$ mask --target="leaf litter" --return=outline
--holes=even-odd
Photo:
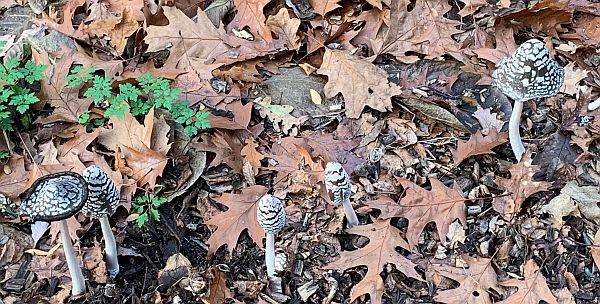
[[[16,117],[0,136],[0,277],[3,302],[108,303],[131,301],[138,303],[341,303],[349,300],[354,303],[597,303],[600,255],[599,213],[598,108],[588,104],[598,98],[598,54],[600,11],[594,1],[444,1],[412,1],[350,0],[320,1],[220,0],[199,2],[91,1],[69,0],[57,3],[0,1],[0,45],[3,67],[32,59],[42,78],[26,88],[38,99],[22,117],[0,108],[0,114]],[[118,244],[122,273],[113,280],[105,275],[100,226],[80,215],[67,222],[88,281],[88,294],[73,298],[61,247],[56,243],[57,225],[32,224],[18,214],[19,199],[36,178],[55,172],[80,171],[94,163],[109,174],[122,193],[119,209],[110,219]],[[511,113],[510,101],[490,85],[494,65],[531,37],[542,40],[565,71],[565,80],[558,96],[527,102],[519,123],[528,153],[517,163],[507,143],[506,122]],[[108,106],[88,95],[90,84],[69,85],[69,76],[77,66],[107,80],[109,93],[124,84],[137,85],[146,72],[170,80],[188,109],[160,109],[160,96],[147,92],[138,100],[129,100],[123,118],[105,116]],[[275,243],[278,276],[268,278],[264,266],[264,232],[255,220],[257,199],[269,192],[283,200],[288,220]],[[339,161],[351,176],[350,199],[362,225],[346,230],[343,211],[331,203],[324,189],[324,166],[331,161]],[[190,136],[188,127],[204,118],[211,126]],[[134,223],[144,208],[153,218],[140,227]],[[143,112],[131,112],[138,102],[154,100]],[[151,205],[137,206],[145,196]]]

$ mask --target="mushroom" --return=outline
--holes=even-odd
[[[267,270],[267,275],[270,277],[274,276],[275,272],[275,258],[274,260],[275,252],[274,248],[275,236],[284,227],[286,216],[283,204],[279,199],[269,194],[266,194],[259,199],[257,211],[257,221],[264,230],[266,234],[265,259]]]
[[[72,242],[70,236],[66,219],[77,213],[83,206],[87,198],[88,193],[85,181],[81,175],[73,172],[63,172],[46,175],[36,180],[30,188],[21,204],[20,209],[22,214],[29,215],[33,220],[50,222],[59,221],[60,233],[66,259],[72,282],[72,295],[80,295],[84,293],[86,289],[85,282],[81,269],[76,258]]]
[[[95,165],[92,165],[84,170],[82,174],[87,183],[88,195],[87,201],[84,205],[82,210],[84,214],[100,221],[102,231],[105,242],[105,251],[107,271],[110,277],[113,278],[119,273],[119,267],[117,255],[117,248],[115,238],[110,226],[109,217],[116,209],[117,204],[120,199],[120,195],[119,191],[110,177],[102,169]]]
[[[549,51],[544,43],[536,39],[530,39],[519,46],[515,52],[510,56],[504,58],[498,62],[492,76],[495,86],[505,95],[515,101],[509,122],[509,137],[511,146],[518,162],[525,150],[521,138],[519,131],[520,119],[523,107],[523,103],[528,100],[553,96],[557,94],[562,84],[564,77],[564,69],[554,60],[550,56]]]
[[[337,162],[330,162],[326,164],[325,173],[325,186],[332,202],[338,207],[342,203],[348,224],[348,228],[352,228],[353,226],[360,225],[356,214],[349,199],[351,195],[351,188],[349,176],[341,164]]]

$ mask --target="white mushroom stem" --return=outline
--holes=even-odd
[[[347,199],[343,201],[343,207],[347,221],[348,221],[348,228],[359,225],[359,222],[356,214],[349,199]]]
[[[75,255],[74,248],[70,236],[66,220],[62,220],[58,222],[59,226],[63,248],[67,263],[72,282],[72,295],[79,295],[84,294],[86,290],[85,281],[79,264]]]
[[[520,161],[525,150],[521,137],[519,129],[522,111],[524,102],[520,101],[515,101],[514,104],[509,123],[509,138],[512,149],[517,161]]]
[[[105,243],[105,249],[106,263],[107,271],[110,277],[113,278],[119,273],[119,266],[118,261],[116,241],[113,233],[111,229],[109,220],[106,214],[99,218]]]
[[[268,276],[271,277],[275,275],[275,263],[274,259],[275,255],[275,250],[274,246],[275,242],[275,235],[271,233],[266,233],[265,260],[267,271]]]

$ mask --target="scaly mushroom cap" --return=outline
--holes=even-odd
[[[286,219],[286,214],[282,202],[277,198],[269,194],[265,194],[259,201],[257,211],[257,220],[266,233],[273,234],[277,234],[284,227]]]
[[[507,97],[520,102],[532,99],[547,97],[556,95],[561,87],[564,77],[564,69],[554,60],[550,57],[549,52],[544,43],[536,39],[530,39],[519,46],[515,52],[510,56],[504,58],[496,64],[496,68],[492,76],[494,83]]]
[[[87,201],[85,203],[82,210],[85,215],[95,218],[99,218],[105,215],[111,215],[116,209],[116,207],[120,199],[120,195],[119,191],[110,177],[102,169],[95,165],[93,165],[83,170],[83,177],[87,183],[88,195]]]
[[[63,220],[77,213],[83,206],[87,198],[88,193],[85,180],[81,175],[73,172],[62,172],[46,175],[36,180],[30,188],[20,206],[21,213],[28,215],[34,220],[46,221],[49,222]]]
[[[337,162],[330,162],[326,164],[325,173],[325,185],[330,198],[335,205],[340,205],[351,196],[351,189],[349,176],[341,164]]]

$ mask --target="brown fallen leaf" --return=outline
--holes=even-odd
[[[417,245],[419,236],[427,224],[435,221],[438,235],[444,238],[448,234],[449,226],[455,219],[459,219],[462,224],[466,224],[465,200],[461,191],[455,188],[449,188],[436,179],[430,179],[431,186],[431,190],[429,191],[405,179],[400,179],[400,183],[404,189],[406,195],[398,203],[388,197],[383,197],[377,200],[369,202],[368,206],[381,210],[380,218],[384,219],[388,219],[392,217],[405,217],[409,222],[406,236],[411,250]],[[441,241],[445,244],[445,238]]]
[[[265,25],[266,18],[263,12],[264,7],[272,0],[234,0],[236,13],[234,18],[227,26],[228,32],[233,29],[240,30],[247,26],[250,28],[255,40],[262,38],[268,43],[269,43],[273,40],[269,26]]]
[[[585,69],[579,69],[575,70],[575,62],[571,62],[564,67],[564,81],[560,90],[562,92],[571,95],[575,95],[578,91],[578,86],[579,82],[588,76],[589,71]]]
[[[285,8],[281,8],[277,14],[268,18],[266,24],[270,27],[272,31],[278,35],[279,40],[283,40],[286,45],[291,49],[297,49],[301,46],[301,42],[300,38],[297,33],[301,22],[301,20],[297,18],[290,18],[289,11]]]
[[[331,98],[340,93],[344,96],[346,111],[346,115],[350,118],[358,118],[361,114],[363,109],[368,106],[378,111],[383,112],[391,110],[392,106],[391,97],[400,95],[402,91],[400,87],[388,81],[386,72],[380,69],[368,61],[360,59],[343,51],[326,49],[323,59],[323,62],[317,73],[328,76],[328,81],[323,89],[326,97]]]
[[[438,302],[452,304],[473,304],[477,303],[488,304],[492,303],[489,294],[489,290],[494,290],[501,294],[497,279],[497,275],[493,268],[491,259],[481,258],[476,258],[465,255],[461,258],[467,262],[468,268],[461,268],[445,265],[433,264],[432,268],[441,275],[449,278],[459,283],[458,288],[447,290],[439,291],[433,299]]]
[[[28,181],[29,173],[25,169],[24,158],[21,156],[12,156],[4,166],[9,168],[10,174],[3,173],[8,170],[4,170],[0,175],[0,193],[13,200],[17,199],[20,194],[27,190]]]
[[[211,271],[213,277],[209,286],[209,290],[208,295],[203,298],[205,303],[225,303],[227,299],[231,299],[233,296],[230,290],[226,285],[227,277],[227,273],[220,271],[218,267],[214,266]]]
[[[255,176],[257,175],[261,166],[261,161],[265,157],[255,149],[259,146],[256,142],[253,137],[248,137],[246,140],[246,144],[241,150],[241,155],[244,156],[245,160],[249,162],[252,166],[253,171]]]
[[[308,0],[315,13],[320,14],[318,15],[324,16],[329,12],[334,10],[337,8],[342,7],[337,3],[341,1],[342,0],[325,0],[327,1],[319,0]]]
[[[466,159],[472,156],[484,154],[494,154],[494,152],[490,150],[509,141],[507,132],[500,133],[495,129],[489,129],[489,133],[487,136],[483,136],[480,130],[470,136],[469,140],[467,141],[458,140],[456,149],[452,149],[452,153],[455,166],[457,166]]]
[[[487,1],[483,0],[459,0],[465,4],[465,6],[459,11],[459,15],[462,17],[475,13],[480,7],[488,4]]]
[[[518,291],[514,293],[504,300],[496,303],[501,304],[523,303],[521,304],[537,304],[541,301],[551,304],[558,304],[556,299],[548,287],[545,277],[541,274],[538,266],[534,260],[530,259],[524,264],[522,271],[523,280],[513,279],[499,283],[503,286],[508,286],[517,287]]]
[[[257,244],[261,244],[265,234],[263,229],[258,223],[256,219],[256,214],[257,202],[263,195],[267,193],[268,188],[259,185],[255,185],[242,189],[241,194],[236,194],[224,193],[221,197],[214,199],[219,203],[227,207],[229,210],[213,216],[204,223],[208,225],[216,226],[216,230],[211,235],[207,242],[209,246],[208,254],[211,255],[223,245],[227,245],[227,250],[231,253],[235,248],[239,237],[242,232],[247,229],[249,234]]]
[[[551,183],[543,181],[533,181],[533,175],[538,171],[538,166],[531,164],[531,154],[527,152],[519,163],[513,165],[509,170],[511,174],[511,178],[509,179],[498,177],[495,179],[495,183],[499,185],[502,189],[512,194],[506,196],[496,197],[492,200],[493,209],[502,214],[505,219],[510,220],[520,209],[523,202],[531,195],[543,191],[547,191]]]
[[[416,265],[397,251],[396,246],[410,251],[408,243],[400,236],[400,230],[390,224],[391,219],[383,220],[373,219],[373,224],[356,226],[346,231],[349,233],[360,235],[369,238],[369,242],[365,247],[352,251],[345,251],[340,254],[340,259],[327,265],[324,269],[334,269],[343,270],[359,266],[367,266],[368,270],[364,277],[352,289],[350,297],[350,302],[354,302],[358,297],[364,294],[370,294],[371,303],[376,304],[382,303],[382,298],[385,288],[383,280],[379,274],[385,267],[389,263],[394,264],[396,268],[407,276],[416,280],[422,281],[421,275],[414,269]]]

